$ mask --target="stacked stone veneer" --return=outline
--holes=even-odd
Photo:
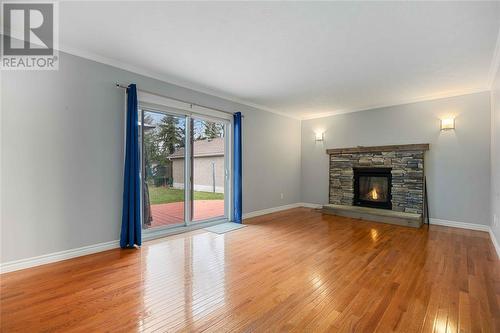
[[[396,151],[394,152],[374,152],[330,154],[330,175],[329,200],[331,204],[344,205],[352,206],[354,195],[354,175],[353,168],[361,167],[382,168],[392,168],[392,210],[397,211],[422,214],[423,210],[424,193],[424,151]]]

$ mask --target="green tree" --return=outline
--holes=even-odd
[[[184,133],[180,128],[178,122],[175,117],[167,115],[162,118],[161,122],[158,126],[157,139],[161,144],[161,149],[164,157],[167,158],[171,154],[178,148],[184,146]]]
[[[171,174],[172,162],[168,157],[177,149],[184,146],[184,132],[179,121],[176,117],[165,115],[159,122],[149,115],[145,113],[144,122],[144,134],[143,138],[144,144],[145,172],[146,179],[150,178],[154,180],[154,184],[160,184],[164,185],[171,180]]]
[[[204,133],[204,138],[212,139],[216,138],[223,137],[223,125],[220,123],[212,122],[208,121],[204,121],[204,130],[203,135]]]

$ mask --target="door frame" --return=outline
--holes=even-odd
[[[189,181],[189,188],[190,190],[185,192],[185,202],[190,199],[190,202],[187,206],[185,203],[185,220],[187,226],[216,221],[223,219],[230,222],[232,214],[232,164],[232,150],[230,137],[232,137],[232,121],[228,119],[224,119],[216,117],[196,114],[192,114],[186,118],[189,123],[189,136],[186,133],[186,139],[191,140],[192,122],[194,119],[200,120],[215,121],[223,123],[225,132],[224,141],[224,215],[202,220],[193,220],[191,216],[194,208],[194,200],[191,196],[194,192],[193,176],[194,172],[193,167],[194,163],[193,148],[190,140],[189,144],[189,148],[185,150],[187,155],[189,149],[189,162],[185,164],[185,181]],[[191,175],[187,178],[186,175]],[[186,142],[186,148],[188,145]],[[189,195],[186,195],[188,191]]]
[[[148,229],[142,229],[143,233],[143,240],[158,238],[170,234],[178,233],[230,221],[233,210],[232,197],[233,193],[232,188],[233,179],[232,170],[232,147],[233,121],[232,116],[227,114],[208,112],[195,112],[166,105],[157,104],[139,100],[138,107],[141,111],[141,124],[143,123],[144,115],[144,111],[150,111],[178,117],[184,117],[185,121],[185,146],[184,169],[184,223]],[[225,163],[224,197],[224,215],[204,220],[192,221],[191,210],[192,204],[192,191],[193,187],[192,180],[192,164],[193,160],[191,139],[192,123],[192,119],[197,119],[223,122],[225,127],[225,150],[224,159]],[[144,214],[143,213],[144,206],[143,199],[143,172],[145,165],[145,161],[143,152],[144,146],[143,138],[144,126],[141,126],[140,140],[141,172],[140,170],[141,184],[141,224],[143,225]]]

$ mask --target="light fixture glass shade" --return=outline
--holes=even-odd
[[[445,119],[441,119],[441,130],[448,130],[455,129],[455,119],[453,118],[447,118]]]
[[[316,132],[315,135],[315,141],[323,141],[324,139],[324,133],[322,132]]]

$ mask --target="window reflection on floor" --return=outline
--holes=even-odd
[[[143,262],[144,282],[144,292],[143,296],[144,308],[149,309],[141,321],[140,330],[154,330],[156,326],[175,326],[175,323],[191,322],[201,318],[225,305],[226,300],[225,289],[225,237],[205,232],[187,237],[178,238],[151,245],[144,249],[145,253],[142,258]],[[176,288],[157,288],[159,280],[167,280]]]

